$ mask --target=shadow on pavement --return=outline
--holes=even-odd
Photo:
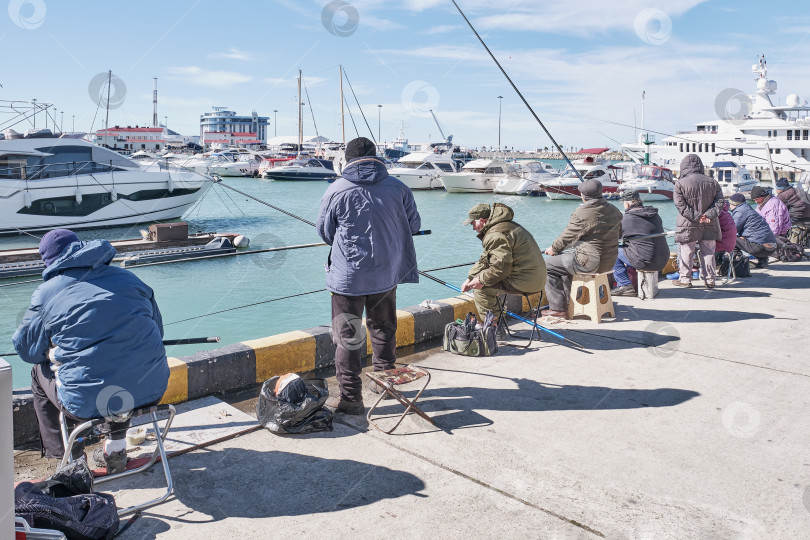
[[[211,523],[234,517],[249,518],[287,516],[299,516],[338,511],[372,504],[383,499],[393,499],[409,495],[424,497],[420,492],[426,487],[422,480],[410,473],[348,459],[329,459],[279,451],[257,451],[239,448],[228,448],[221,450],[206,449],[172,460],[172,471],[175,482],[174,498],[194,512],[175,517],[151,515],[153,519],[137,520],[122,538],[153,538],[158,534],[167,530],[167,522],[188,523]],[[267,537],[274,536],[268,531]]]

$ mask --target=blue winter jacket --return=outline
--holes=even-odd
[[[735,207],[732,207],[731,214],[735,223],[738,236],[744,237],[753,243],[762,244],[770,243],[776,246],[776,238],[765,219],[759,214],[747,203],[743,203]]]
[[[116,251],[105,239],[87,242],[73,242],[43,273],[44,282],[36,289],[20,326],[13,336],[13,345],[23,360],[33,364],[46,363],[49,367],[55,367],[58,399],[70,414],[80,418],[108,417],[159,400],[164,394],[168,384],[169,370],[162,338],[163,334],[162,321],[152,290],[130,271],[109,265]],[[51,366],[47,355],[52,342],[56,362]]]
[[[397,179],[389,176],[383,162],[375,157],[353,159],[344,169],[342,176],[329,186],[321,201],[317,227],[320,237],[331,246],[331,264],[327,269],[326,285],[331,292],[348,296],[360,296],[381,293],[392,289],[401,283],[418,283],[417,262],[412,234],[420,230],[421,220],[411,190]]]

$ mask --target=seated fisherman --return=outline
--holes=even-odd
[[[31,304],[13,338],[14,347],[24,361],[32,364],[32,390],[44,457],[61,458],[65,451],[60,433],[59,418],[60,409],[73,422],[102,417],[113,418],[135,408],[151,404],[161,399],[167,387],[169,370],[162,339],[163,334],[162,321],[152,290],[130,271],[108,265],[117,251],[106,240],[80,241],[73,231],[59,229],[48,232],[41,240],[39,251],[46,266],[43,276],[44,281],[32,295]],[[105,465],[110,475],[126,470],[126,449],[125,432],[129,422],[112,422],[103,452],[94,455],[99,466]],[[84,445],[76,442],[73,457],[82,456]]]
[[[628,274],[628,269],[633,268],[641,271],[660,272],[666,265],[669,259],[669,247],[664,236],[663,224],[656,207],[643,205],[638,192],[634,190],[624,190],[621,195],[625,211],[622,221],[623,246],[619,246],[617,259],[613,269],[613,273],[618,286],[610,292],[614,295],[635,296],[636,291]],[[660,235],[653,237],[649,235]]]
[[[787,235],[791,227],[791,222],[788,209],[782,201],[778,198],[773,196],[758,184],[751,189],[751,199],[757,203],[756,212],[764,218],[774,235],[778,237]]]
[[[775,236],[763,217],[758,214],[752,207],[745,202],[745,197],[739,193],[735,193],[730,197],[729,202],[732,216],[736,225],[737,233],[736,247],[758,258],[757,268],[763,268],[767,266],[769,256],[774,253],[777,245]]]
[[[497,319],[501,315],[496,296],[506,293],[515,294],[544,292],[546,280],[546,268],[541,251],[531,233],[512,220],[514,213],[510,207],[496,202],[491,208],[489,204],[478,204],[470,210],[465,225],[472,224],[483,244],[484,252],[470,270],[467,278],[461,288],[463,292],[472,290],[476,307],[481,317],[485,317],[490,310]],[[499,326],[496,330],[496,338],[502,340],[506,338],[505,329]]]
[[[776,183],[776,190],[777,198],[783,202],[787,208],[792,226],[787,240],[791,241],[803,246],[806,242],[806,238],[810,227],[810,205],[806,200],[807,194],[802,192],[791,186],[786,178],[780,178]]]
[[[572,214],[566,228],[545,252],[549,256],[546,261],[549,286],[546,291],[549,299],[549,309],[542,312],[542,316],[549,316],[567,318],[567,310],[572,276],[578,273],[603,273],[611,270],[617,258],[619,239],[622,233],[622,213],[602,196],[602,183],[595,179],[582,181],[579,188],[583,203]]]

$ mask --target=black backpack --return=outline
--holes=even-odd
[[[745,278],[750,277],[750,267],[749,258],[736,248],[731,254],[732,262],[734,266],[734,276],[738,278]],[[729,263],[728,258],[723,257],[718,263],[717,271],[717,275],[721,277],[728,275]]]
[[[61,531],[70,540],[96,540],[113,538],[118,529],[119,521],[114,497],[108,494],[94,493],[84,494],[61,498],[57,498],[47,495],[30,482],[22,482],[15,489],[15,515],[24,519],[31,527]]]
[[[779,246],[774,254],[781,262],[799,262],[806,257],[810,258],[804,253],[804,249],[798,244],[790,242],[786,242]]]

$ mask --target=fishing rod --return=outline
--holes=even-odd
[[[584,181],[580,173],[575,168],[562,148],[557,142],[535,112],[531,106],[504,69],[459,6],[454,0],[452,2],[480,42],[507,80],[551,141],[557,148],[568,165],[580,180]]]
[[[558,333],[544,327],[518,315],[510,311],[505,311],[509,316],[533,326],[538,329],[564,341],[568,342],[579,348],[584,348],[584,346],[577,342],[565,337]],[[419,271],[419,274],[460,293],[472,296],[468,293],[463,293],[460,288],[432,276],[424,271]]]
[[[216,336],[212,337],[185,338],[170,340],[163,340],[163,346],[182,345],[192,344],[211,343],[216,343],[220,342],[220,337]],[[0,357],[9,356],[18,356],[17,351],[9,353],[4,353],[0,354]]]
[[[215,182],[222,186],[241,194],[262,204],[272,208],[316,228],[316,224],[312,222],[264,201],[226,184],[222,183],[221,177],[217,176]],[[412,233],[412,236],[430,235],[433,232],[430,230],[423,230]],[[322,244],[314,244],[311,246],[320,245]]]

